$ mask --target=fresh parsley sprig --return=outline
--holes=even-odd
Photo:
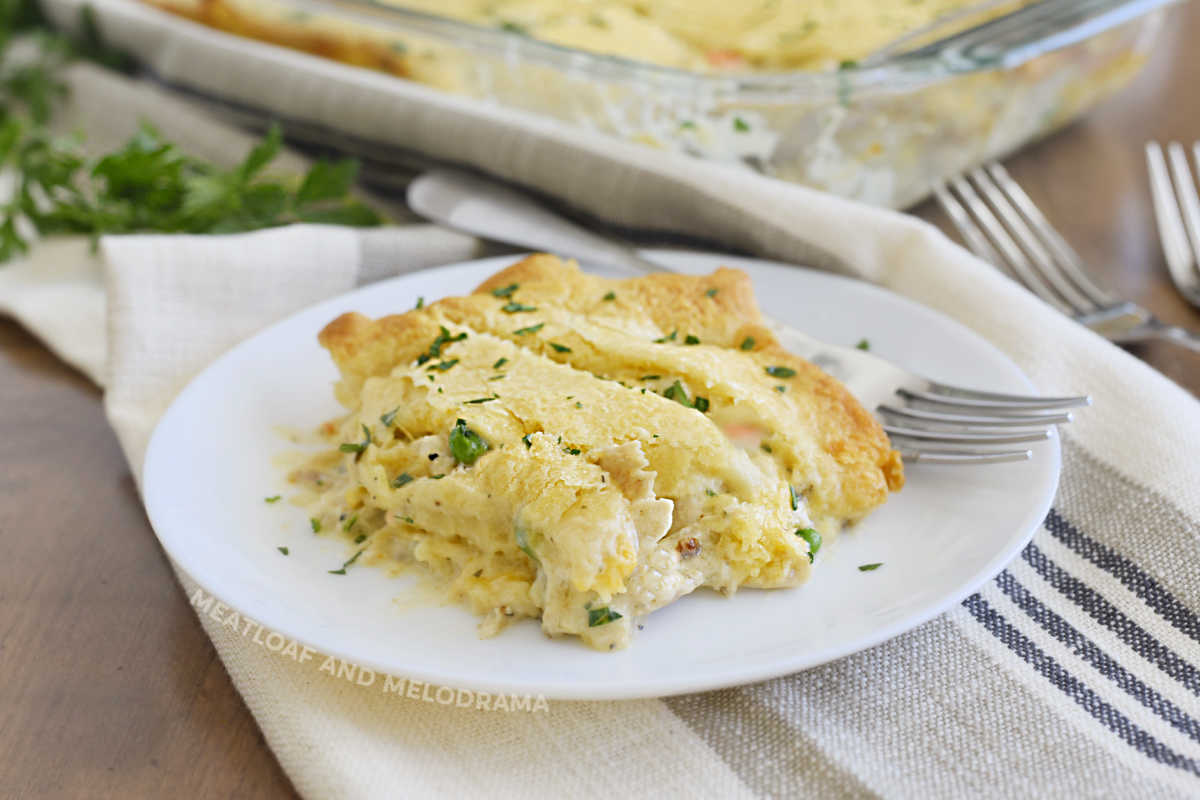
[[[26,251],[34,236],[61,233],[98,235],[145,232],[190,233],[233,233],[300,222],[369,226],[381,224],[382,218],[366,204],[349,197],[360,167],[355,160],[316,161],[305,175],[274,175],[267,170],[282,149],[282,132],[274,125],[236,167],[225,168],[187,154],[146,123],[123,147],[96,159],[84,156],[82,136],[58,137],[49,128],[54,112],[69,92],[61,70],[72,60],[84,57],[115,69],[129,68],[129,57],[103,44],[90,9],[83,10],[80,38],[71,39],[48,29],[32,4],[21,0],[0,0],[0,167],[12,170],[15,179],[12,194],[0,201],[0,263]]]

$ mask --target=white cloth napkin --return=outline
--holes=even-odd
[[[1200,403],[1131,356],[1064,318],[917,220],[749,175],[518,117],[435,101],[427,116],[458,115],[454,134],[404,129],[425,147],[532,185],[614,222],[705,234],[761,254],[856,273],[959,319],[1009,353],[1044,392],[1089,392],[1096,402],[1068,429],[1063,482],[1052,514],[1019,559],[961,607],[878,647],[811,670],[748,687],[661,700],[597,703],[554,702],[547,713],[485,712],[381,695],[276,654],[203,614],[201,620],[280,762],[301,794],[311,798],[448,795],[945,797],[984,796],[1187,797],[1200,789]],[[108,356],[102,371],[79,341],[98,338],[97,314],[72,315],[47,278],[0,283],[0,302],[60,350],[108,381],[107,410],[136,473],[152,425],[188,377],[238,339],[296,309],[384,272],[467,256],[475,243],[431,228],[368,234],[309,226],[227,237],[129,237],[103,240],[100,267],[59,267],[66,276],[103,273],[107,292]]]

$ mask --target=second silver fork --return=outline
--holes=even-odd
[[[1084,271],[1080,257],[999,163],[993,162],[933,187],[936,198],[971,250],[985,260],[1008,271],[1027,288],[1055,308],[1112,341],[1123,344],[1151,340],[1167,340],[1200,352],[1200,334],[1160,321],[1145,307],[1115,297],[1095,284]]]

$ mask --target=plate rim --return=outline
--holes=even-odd
[[[919,611],[838,646],[760,662],[735,670],[726,669],[719,674],[661,678],[598,686],[588,683],[580,686],[565,682],[545,685],[526,680],[496,680],[445,674],[420,668],[407,668],[399,675],[395,666],[316,642],[287,623],[244,612],[240,606],[226,602],[225,593],[211,588],[222,583],[210,574],[198,575],[184,565],[188,561],[160,530],[156,468],[162,446],[160,434],[185,397],[226,360],[261,337],[325,306],[335,306],[422,274],[451,271],[470,271],[490,265],[511,264],[528,254],[516,253],[449,263],[410,272],[359,287],[303,307],[262,328],[225,350],[195,374],[172,400],[153,428],[142,463],[142,500],[155,537],[176,568],[192,579],[207,595],[260,624],[318,653],[412,682],[498,694],[541,697],[554,700],[619,700],[667,697],[750,684],[810,669],[870,649],[929,622],[963,601],[1005,568],[1033,538],[1051,507],[1061,481],[1062,455],[1060,438],[1056,431],[1040,458],[1052,459],[1051,481],[1025,514],[1024,531],[1001,549],[958,589]],[[1006,362],[1029,391],[1035,390],[1032,380],[1008,355],[978,333],[945,314],[876,284],[821,270],[773,260],[703,251],[668,248],[643,249],[642,253],[649,257],[688,259],[736,267],[745,264],[812,273],[821,279],[854,285],[852,290],[878,294],[912,312],[936,319]]]

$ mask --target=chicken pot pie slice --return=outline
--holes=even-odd
[[[822,544],[884,502],[904,482],[901,460],[874,419],[843,386],[813,365],[782,350],[764,326],[747,275],[727,268],[706,276],[657,275],[622,281],[600,279],[554,257],[536,254],[497,274],[472,293],[374,321],[352,312],[332,321],[319,335],[342,375],[334,391],[348,413],[325,430],[337,445],[291,476],[306,487],[315,527],[353,539],[363,563],[422,566],[457,600],[485,618],[480,630],[493,634],[515,618],[536,618],[548,635],[577,635],[593,648],[612,649],[628,645],[633,621],[702,586],[730,595],[740,587],[793,587],[806,579]]]

